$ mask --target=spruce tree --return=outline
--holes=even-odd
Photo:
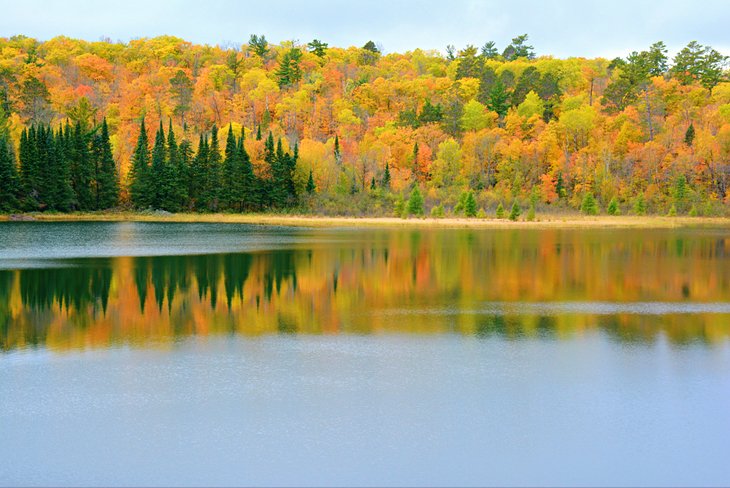
[[[334,153],[335,161],[338,165],[341,164],[342,160],[340,146],[339,139],[338,135],[335,136],[334,147]]]
[[[464,202],[463,209],[466,217],[475,217],[477,213],[477,205],[475,197],[473,191],[469,191],[466,195],[466,198]]]
[[[18,177],[12,145],[5,134],[0,134],[0,212],[11,212],[17,210],[19,207],[18,197],[20,192],[20,182]]]
[[[75,200],[75,196],[71,184],[69,166],[69,158],[71,139],[71,127],[67,124],[65,133],[61,126],[55,136],[54,143],[54,165],[52,170],[55,176],[53,185],[51,189],[54,208],[60,211],[69,211],[73,207]]]
[[[241,176],[241,190],[238,210],[242,211],[247,208],[257,207],[260,203],[260,196],[258,180],[253,171],[253,166],[249,156],[245,148],[245,132],[242,126],[241,135],[237,144],[237,159],[239,168],[238,172]]]
[[[503,206],[501,202],[500,202],[497,207],[496,210],[496,218],[499,219],[503,219],[505,215],[505,211]]]
[[[597,215],[599,211],[597,203],[592,193],[588,191],[585,195],[581,205],[581,212],[587,215]]]
[[[150,169],[149,165],[150,159],[150,155],[148,145],[148,137],[143,119],[140,126],[140,131],[135,149],[132,158],[132,163],[129,175],[130,181],[130,196],[132,205],[138,209],[146,208],[151,204],[150,191]]]
[[[205,182],[205,188],[204,201],[206,209],[210,211],[217,211],[219,206],[222,165],[222,159],[219,146],[218,137],[218,130],[215,124],[212,129],[209,149],[208,160]]]
[[[634,213],[637,215],[645,215],[647,210],[647,205],[643,193],[640,193],[636,199],[633,208]]]
[[[514,221],[518,219],[521,214],[521,210],[519,206],[515,200],[511,209],[509,216],[509,220]]]
[[[309,195],[310,193],[310,195],[314,193],[316,188],[315,185],[313,178],[313,172],[311,168],[310,170],[308,180],[306,186],[306,190]]]
[[[88,134],[79,121],[74,126],[70,156],[69,166],[72,186],[75,196],[77,209],[84,211],[95,209],[95,198],[92,187],[93,177],[94,171],[90,151]]]
[[[119,196],[119,184],[117,171],[112,152],[107,122],[105,118],[102,120],[101,132],[98,136],[96,153],[95,155],[97,172],[96,181],[96,201],[98,209],[108,209],[114,207],[118,204]]]
[[[161,120],[156,134],[154,145],[152,151],[152,162],[150,171],[151,179],[150,177],[151,184],[150,189],[151,201],[150,203],[153,209],[163,209],[163,202],[169,193],[170,188],[166,176],[166,140]]]
[[[224,153],[223,174],[221,189],[221,205],[228,210],[232,210],[241,202],[242,195],[240,183],[243,175],[239,175],[239,160],[236,142],[231,122],[229,126]]]
[[[390,189],[391,177],[389,168],[389,164],[386,160],[386,164],[381,184],[382,188],[386,189],[386,190]]]
[[[610,215],[614,216],[619,214],[619,210],[617,201],[615,197],[613,197],[609,203],[608,207],[607,208],[607,213]]]
[[[177,172],[178,182],[178,208],[182,210],[186,210],[190,208],[190,197],[189,193],[190,189],[190,181],[192,154],[192,148],[190,142],[186,139],[183,140],[178,147],[178,168]]]
[[[690,147],[694,144],[693,143],[695,136],[695,129],[693,123],[690,123],[689,127],[688,128],[685,133],[684,141],[687,146]]]
[[[424,216],[424,200],[418,186],[416,186],[411,193],[409,199],[407,203],[407,212],[409,215]]]

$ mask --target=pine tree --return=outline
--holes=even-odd
[[[424,216],[424,200],[422,195],[417,185],[411,193],[411,194],[407,203],[407,212],[409,215]]]
[[[150,187],[151,205],[153,209],[164,209],[163,203],[170,191],[169,184],[166,172],[166,140],[161,120],[155,137],[155,141],[152,151],[151,178],[152,183]]]
[[[0,134],[0,212],[9,212],[17,210],[19,207],[18,197],[20,192],[20,182],[18,177],[12,145],[4,134]]]
[[[119,186],[117,170],[113,157],[110,141],[108,127],[105,117],[102,122],[101,133],[95,138],[96,142],[95,158],[96,176],[96,205],[97,209],[106,209],[114,207],[118,204],[119,196]]]
[[[463,206],[464,213],[466,217],[475,217],[477,213],[477,205],[475,197],[473,191],[467,191]]]
[[[338,135],[335,136],[334,147],[334,153],[335,161],[338,165],[342,163],[342,159],[340,147],[339,139]]]
[[[241,192],[239,206],[239,211],[243,211],[246,208],[256,207],[260,204],[259,185],[256,177],[253,171],[253,167],[251,163],[250,158],[245,148],[245,132],[243,126],[241,130],[241,135],[238,141],[237,147],[238,163],[239,169],[238,171],[241,176]]]
[[[224,154],[222,187],[221,190],[221,203],[224,208],[230,210],[236,207],[242,198],[240,183],[243,175],[238,175],[238,154],[236,142],[231,123],[229,127]]]
[[[312,194],[314,193],[316,188],[315,185],[313,177],[313,172],[311,168],[310,170],[308,180],[306,185],[306,189],[307,193],[311,195]]]
[[[412,155],[412,172],[415,182],[417,183],[421,182],[421,175],[418,158],[419,156],[419,146],[417,141],[414,144]]]
[[[175,212],[184,207],[187,194],[187,186],[185,183],[184,168],[182,167],[180,149],[177,143],[172,124],[172,119],[169,119],[168,134],[166,144],[166,160],[164,176],[166,191],[162,201],[162,208],[169,211]]]
[[[509,216],[509,220],[514,221],[518,219],[521,214],[521,210],[516,201],[512,205],[511,210]]]
[[[203,196],[205,189],[205,179],[207,171],[208,161],[208,143],[207,138],[200,134],[198,146],[196,154],[192,161],[189,175],[189,196],[196,211],[200,211],[204,208]]]
[[[54,148],[56,157],[55,158],[53,171],[55,175],[55,181],[52,190],[55,209],[61,211],[70,211],[74,205],[75,197],[71,184],[69,165],[69,158],[71,142],[71,127],[67,124],[65,130],[61,126],[55,136]]]
[[[211,137],[208,157],[207,172],[206,170],[204,201],[206,209],[210,211],[217,211],[219,204],[219,198],[221,179],[221,164],[222,160],[218,140],[218,128],[214,125],[211,132]]]
[[[676,208],[680,212],[684,212],[686,206],[686,202],[689,195],[689,188],[687,182],[686,176],[680,175],[676,180],[673,190],[673,195]]]
[[[178,179],[178,208],[185,210],[190,208],[190,194],[189,196],[190,186],[191,165],[192,157],[192,148],[190,142],[186,139],[183,140],[178,147],[178,169],[177,173]]]
[[[684,141],[687,146],[690,147],[694,144],[693,143],[695,136],[695,129],[693,123],[690,123],[689,127],[688,128],[685,133]]]
[[[599,211],[597,203],[592,193],[588,191],[585,195],[581,205],[581,212],[587,215],[597,215]]]
[[[500,202],[497,207],[496,210],[496,218],[499,219],[503,219],[505,215],[503,214],[505,213],[504,208],[501,202]]]
[[[132,158],[132,163],[129,175],[130,181],[130,196],[132,205],[136,208],[141,209],[147,208],[151,203],[150,192],[150,167],[149,169],[150,155],[148,145],[148,139],[144,121],[143,119],[140,126],[140,131],[135,149]]]
[[[643,193],[640,193],[634,203],[633,210],[636,215],[646,215],[647,208]]]
[[[77,209],[84,211],[95,209],[95,197],[92,190],[93,175],[94,171],[90,151],[88,135],[80,122],[77,122],[74,127],[69,165],[72,187],[74,191],[77,207]]]
[[[618,203],[615,197],[613,197],[609,203],[608,207],[607,208],[607,213],[610,215],[614,216],[619,214],[620,212],[619,213]]]
[[[385,171],[384,172],[381,184],[382,188],[386,189],[386,190],[390,189],[391,177],[389,167],[389,163],[386,161]]]

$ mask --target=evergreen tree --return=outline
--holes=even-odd
[[[233,209],[238,205],[242,198],[241,183],[243,175],[239,175],[239,158],[236,141],[233,132],[232,124],[229,124],[229,128],[224,152],[223,173],[221,193],[221,203],[224,209]]]
[[[381,185],[385,190],[390,189],[391,177],[389,167],[389,163],[386,161],[385,171],[384,172],[382,180]]]
[[[504,217],[504,212],[505,214],[504,208],[501,202],[500,202],[497,207],[496,210],[496,218],[499,219],[503,219]]]
[[[581,212],[587,215],[597,215],[599,211],[597,203],[592,192],[587,192],[584,197],[581,206]]]
[[[201,211],[204,207],[205,180],[207,172],[208,160],[208,143],[207,138],[200,134],[197,152],[191,164],[189,180],[189,196],[196,211]]]
[[[341,164],[342,160],[339,139],[338,135],[335,136],[334,147],[334,153],[335,161],[338,165]]]
[[[150,166],[149,168],[150,155],[148,145],[148,139],[144,121],[142,120],[139,134],[136,146],[132,158],[132,163],[129,175],[130,181],[130,196],[132,205],[136,208],[146,208],[151,204],[150,191]]]
[[[69,165],[71,180],[71,184],[74,191],[76,201],[77,209],[84,211],[95,209],[95,196],[92,189],[92,184],[94,173],[90,151],[88,135],[79,121],[74,127]]]
[[[308,180],[306,186],[306,190],[309,195],[310,193],[310,195],[314,193],[316,188],[315,185],[313,178],[313,172],[311,168],[310,170]]]
[[[633,210],[636,215],[645,215],[647,210],[647,205],[643,193],[640,193],[634,203]]]
[[[502,118],[506,115],[509,108],[509,104],[508,102],[509,96],[504,85],[501,80],[498,79],[493,85],[489,93],[489,97],[487,105],[489,109],[497,113]]]
[[[466,217],[475,217],[477,213],[477,205],[475,197],[473,191],[468,191],[464,202],[463,207],[464,213]]]
[[[693,143],[695,136],[695,129],[693,123],[690,123],[689,127],[688,128],[685,133],[684,141],[687,146],[690,147],[694,144]]]
[[[211,132],[211,135],[205,179],[205,191],[203,195],[203,202],[207,210],[212,211],[217,211],[219,204],[219,198],[221,179],[222,160],[218,140],[218,128],[214,125]]]
[[[238,141],[237,149],[239,170],[242,179],[241,192],[241,199],[239,205],[240,212],[245,208],[258,207],[261,200],[258,180],[253,171],[253,167],[251,163],[250,158],[245,148],[245,132],[242,126],[241,135]]]
[[[61,211],[69,211],[73,207],[75,196],[71,186],[69,164],[69,157],[71,141],[71,127],[67,124],[65,130],[61,126],[55,136],[54,150],[55,154],[53,172],[55,175],[55,181],[52,190],[53,194],[52,198],[54,203],[55,209]]]
[[[97,209],[106,209],[114,207],[118,204],[119,196],[119,184],[117,171],[112,152],[107,122],[105,118],[102,120],[101,132],[95,139],[96,142],[95,147],[96,187],[96,205]]]
[[[424,200],[418,186],[416,186],[411,193],[411,194],[407,203],[407,212],[409,215],[424,216]]]
[[[518,219],[521,214],[521,210],[519,206],[516,201],[512,204],[511,210],[509,216],[509,220],[514,221]]]
[[[689,194],[689,189],[685,175],[680,175],[676,180],[673,190],[674,203],[679,212],[684,212]]]
[[[619,213],[618,203],[615,197],[611,199],[607,208],[607,213],[610,215],[614,216],[619,214],[620,212]]]
[[[178,179],[178,209],[190,209],[190,190],[192,151],[191,143],[186,139],[183,140],[178,147],[178,169],[177,173]]]
[[[166,140],[161,120],[155,137],[155,141],[152,151],[152,161],[150,173],[151,177],[150,193],[151,197],[150,205],[155,209],[164,209],[163,202],[170,192],[169,183],[166,177]]]
[[[19,203],[18,198],[20,191],[20,182],[18,177],[12,145],[5,134],[0,134],[0,212],[9,212],[19,209]]]
[[[261,128],[260,124],[257,129],[256,140],[258,141],[262,140]]]

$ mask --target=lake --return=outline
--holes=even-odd
[[[360,485],[684,485],[729,485],[730,472],[730,231],[712,228],[651,230],[591,229],[456,229],[296,228],[231,224],[2,222],[0,234],[0,485]]]

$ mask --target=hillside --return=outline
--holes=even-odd
[[[502,49],[489,42],[482,47],[449,48],[446,56],[436,52],[381,53],[374,43],[348,48],[329,47],[325,42],[268,44],[263,36],[251,36],[249,44],[227,48],[192,44],[174,36],[134,40],[127,43],[91,42],[60,37],[43,42],[19,36],[0,41],[0,210],[97,210],[118,205],[171,210],[248,210],[291,208],[314,212],[380,215],[408,211],[407,198],[417,186],[425,201],[415,210],[462,211],[468,189],[474,192],[476,207],[492,213],[500,203],[508,210],[515,201],[524,208],[631,213],[725,214],[730,204],[730,87],[725,70],[727,58],[713,49],[693,42],[669,60],[662,42],[641,49],[624,59],[556,59],[536,52],[524,35]],[[147,170],[147,187],[165,183],[171,196],[135,196],[135,177]],[[152,135],[139,146],[140,122],[164,135],[155,152]],[[31,126],[35,145],[48,143],[53,159],[29,148]],[[169,134],[174,131],[174,151],[170,153]],[[118,189],[107,180],[119,177]],[[595,196],[595,210],[585,203]]]

